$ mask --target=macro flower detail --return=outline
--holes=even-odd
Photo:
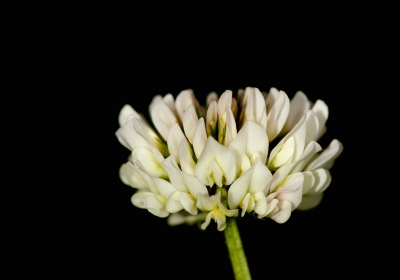
[[[333,139],[328,147],[322,147],[318,142],[327,130],[326,125],[329,113],[328,107],[323,100],[310,101],[304,93],[298,90],[291,100],[284,91],[271,88],[269,92],[262,92],[254,86],[239,90],[234,97],[232,90],[227,90],[220,95],[213,91],[207,96],[205,105],[201,105],[190,88],[182,91],[175,97],[171,94],[155,96],[149,106],[150,123],[129,105],[123,106],[118,117],[119,129],[115,132],[119,142],[131,152],[127,161],[121,165],[119,172],[121,181],[136,190],[131,199],[134,206],[147,210],[158,217],[165,218],[170,225],[186,224],[198,224],[204,231],[213,220],[219,231],[224,231],[227,217],[242,217],[247,213],[260,219],[271,219],[279,223],[285,223],[295,209],[306,210],[316,207],[322,200],[324,191],[328,188],[332,180],[330,169],[343,150],[343,145],[339,140]]]

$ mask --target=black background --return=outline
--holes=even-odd
[[[121,182],[118,176],[119,166],[126,161],[129,151],[120,144],[115,136],[118,125],[118,114],[123,105],[129,104],[148,117],[148,106],[154,95],[172,93],[175,97],[181,90],[192,88],[202,104],[208,92],[215,91],[220,94],[227,89],[234,91],[251,85],[267,92],[272,86],[284,91],[291,97],[300,89],[313,101],[323,99],[329,107],[328,130],[320,142],[324,148],[335,138],[343,142],[344,150],[331,171],[333,180],[321,204],[315,209],[306,212],[294,211],[290,219],[283,225],[246,216],[237,221],[253,279],[295,276],[311,278],[363,274],[373,269],[364,265],[375,257],[371,252],[385,247],[372,232],[381,230],[385,222],[381,218],[388,207],[379,201],[388,195],[376,195],[377,170],[381,170],[378,151],[386,145],[377,139],[388,131],[383,126],[395,120],[389,116],[380,124],[381,111],[392,112],[388,107],[399,91],[395,86],[399,78],[399,23],[398,12],[390,2],[364,2],[360,5],[336,4],[283,4],[279,6],[220,5],[152,4],[148,6],[107,2],[76,4],[34,3],[28,0],[3,9],[2,44],[2,91],[8,98],[1,103],[5,113],[4,128],[10,137],[14,156],[7,169],[17,183],[4,189],[12,192],[4,205],[4,259],[2,271],[5,279],[24,279],[22,275],[48,279],[97,278],[102,276],[108,279],[157,279],[162,278],[185,279],[234,279],[223,236],[212,222],[205,232],[194,226],[169,227],[165,220],[133,206],[129,200],[135,191]]]

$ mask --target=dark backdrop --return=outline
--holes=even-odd
[[[331,171],[333,180],[321,204],[315,209],[305,212],[294,211],[287,223],[280,225],[272,221],[261,221],[246,215],[238,224],[253,279],[264,279],[298,277],[315,278],[365,273],[365,263],[373,258],[371,251],[383,247],[375,242],[371,230],[382,226],[379,198],[370,196],[377,187],[374,173],[379,167],[376,151],[386,146],[376,138],[383,131],[378,110],[386,106],[399,91],[394,87],[398,77],[399,22],[398,12],[389,2],[375,1],[358,5],[338,4],[283,4],[278,6],[230,4],[130,5],[105,2],[78,4],[35,3],[27,1],[9,8],[2,32],[3,60],[2,92],[12,98],[3,102],[6,123],[21,133],[23,137],[11,137],[16,150],[22,153],[10,169],[16,173],[12,204],[5,208],[5,232],[9,234],[3,241],[5,261],[2,272],[6,279],[22,279],[24,273],[33,277],[55,279],[105,278],[110,279],[234,279],[223,236],[212,222],[205,232],[187,225],[169,227],[165,220],[133,206],[129,200],[135,191],[121,182],[118,176],[119,166],[126,161],[129,151],[120,144],[115,136],[119,111],[126,103],[148,116],[148,106],[154,95],[171,93],[175,96],[183,89],[192,88],[202,104],[208,92],[231,90],[253,86],[266,91],[273,87],[283,90],[291,97],[300,89],[312,100],[323,99],[329,107],[328,131],[320,142],[324,148],[335,138],[343,142],[344,150]]]

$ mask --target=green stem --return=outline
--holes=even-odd
[[[227,217],[226,226],[224,231],[225,241],[228,249],[231,262],[233,268],[234,274],[236,280],[251,280],[251,277],[247,262],[246,256],[244,252],[240,236],[236,222],[236,219],[232,217],[232,218]]]

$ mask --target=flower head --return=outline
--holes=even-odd
[[[234,94],[228,89],[219,96],[214,91],[208,95],[204,106],[200,105],[191,89],[182,91],[174,98],[171,94],[154,96],[149,108],[152,124],[148,123],[145,118],[129,105],[123,107],[119,116],[120,127],[115,134],[121,144],[131,151],[127,162],[120,167],[120,177],[123,183],[137,189],[131,200],[136,207],[145,209],[159,217],[168,217],[169,225],[201,223],[201,228],[205,230],[212,220],[217,223],[217,229],[221,231],[225,229],[226,217],[244,216],[247,212],[261,219],[270,218],[279,223],[286,222],[294,209],[306,210],[316,207],[321,201],[324,191],[330,184],[332,179],[329,170],[344,148],[336,138],[324,150],[317,142],[325,132],[328,115],[328,106],[321,100],[312,103],[303,92],[298,91],[290,101],[285,92],[272,87],[267,94],[251,86]]]

